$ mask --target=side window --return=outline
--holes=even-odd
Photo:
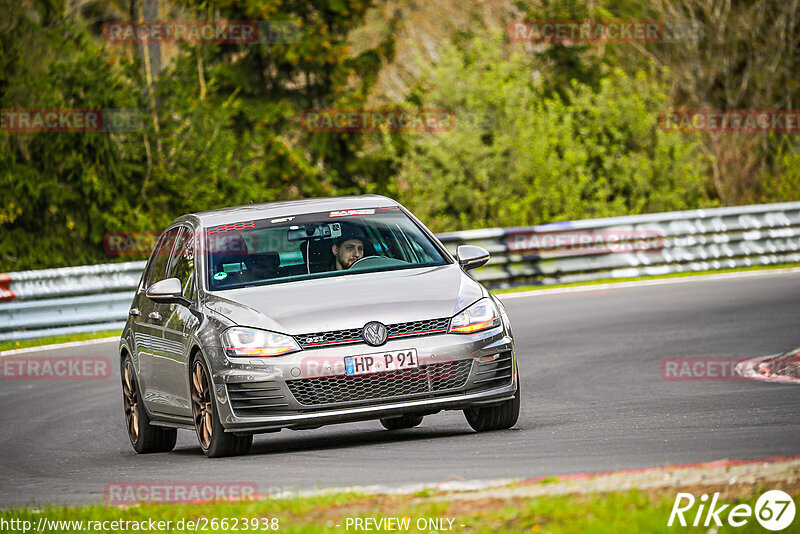
[[[380,233],[380,229],[369,225],[365,227],[366,236],[369,240],[374,250],[375,254],[382,256],[390,256],[390,251],[389,247],[384,240],[384,236]],[[365,249],[365,255],[368,253]]]
[[[165,278],[178,278],[181,283],[182,292],[185,296],[192,282],[194,270],[194,237],[191,230],[184,227],[178,237],[170,265],[168,274]]]
[[[417,241],[412,238],[409,242],[414,252],[417,257],[419,262],[424,263],[428,263],[433,261],[432,256],[425,250],[422,247]]]
[[[417,261],[413,254],[413,250],[408,245],[407,238],[400,227],[396,224],[387,228],[391,237],[390,241],[393,246],[391,248],[394,253],[394,258],[410,262]]]
[[[184,288],[183,295],[190,300],[193,301],[196,299],[196,287],[195,276],[193,272],[189,278],[188,282]]]
[[[154,283],[166,278],[166,270],[172,249],[180,228],[174,228],[162,234],[158,241],[154,250],[151,256],[149,269],[145,283],[145,289]]]

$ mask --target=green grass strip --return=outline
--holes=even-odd
[[[104,331],[100,332],[88,332],[38,338],[13,341],[6,341],[0,342],[0,351],[31,347],[37,347],[46,345],[105,338],[110,337],[121,337],[121,331]]]
[[[407,521],[408,527],[394,530],[374,528],[372,532],[449,532],[469,534],[478,533],[595,533],[599,534],[676,532],[709,532],[709,528],[668,527],[667,523],[678,491],[675,487],[657,490],[583,494],[512,499],[448,500],[446,496],[333,494],[311,497],[252,501],[132,506],[125,508],[106,506],[30,508],[13,509],[0,512],[0,525],[11,520],[29,521],[35,531],[41,517],[47,518],[49,527],[45,532],[87,532],[90,526],[112,521],[170,521],[158,527],[159,532],[195,532],[187,523],[193,521],[199,532],[232,532],[335,533],[366,532],[355,527],[355,520],[396,518],[400,521]],[[746,504],[753,508],[759,495],[768,489],[743,485],[726,487],[718,504],[730,504],[720,518],[725,525],[715,532],[765,532],[753,515],[744,527],[732,528],[726,524],[727,514],[735,505]],[[109,532],[142,532],[150,529],[134,528],[129,524]],[[690,525],[694,520],[700,499],[685,516]],[[75,525],[54,525],[53,521],[83,521],[79,531]],[[796,500],[800,492],[797,485],[783,488]],[[693,490],[698,499],[702,492],[714,489]],[[699,524],[707,518],[704,512]]]

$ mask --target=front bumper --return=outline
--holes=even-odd
[[[393,340],[378,348],[363,344],[305,350],[283,357],[230,361],[217,349],[205,355],[220,365],[211,365],[218,412],[226,432],[254,433],[275,431],[284,428],[300,429],[332,424],[398,416],[408,413],[429,414],[442,410],[459,409],[501,402],[512,398],[517,388],[516,362],[513,350],[513,340],[503,325],[487,331],[469,335],[447,334]],[[420,367],[411,374],[381,374],[342,378],[339,374],[344,357],[385,351],[406,350],[416,348]],[[355,398],[347,396],[351,390]]]
[[[244,422],[233,425],[229,424],[225,429],[226,432],[254,433],[275,431],[283,428],[300,429],[316,428],[325,425],[399,416],[410,413],[431,414],[443,410],[456,410],[485,405],[490,405],[513,399],[517,387],[516,376],[511,384],[498,388],[471,393],[441,396],[429,399],[399,401],[387,404],[379,404],[289,415],[258,417],[256,422]]]

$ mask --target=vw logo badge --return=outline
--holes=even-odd
[[[388,338],[388,332],[386,326],[379,322],[374,321],[366,324],[363,328],[362,335],[367,344],[374,346],[379,346],[384,344]]]

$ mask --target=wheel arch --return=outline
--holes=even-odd
[[[134,354],[130,347],[128,345],[127,341],[122,337],[119,347],[119,361],[121,366],[124,361],[126,356],[130,356],[134,363],[134,367],[136,364],[136,359],[133,354]]]
[[[193,371],[193,362],[198,355],[202,359],[209,374],[209,379],[212,383],[213,388],[213,373],[208,359],[201,345],[195,340],[192,344],[188,352],[188,356],[186,368],[186,377],[188,382],[188,386],[191,388],[192,375]]]

